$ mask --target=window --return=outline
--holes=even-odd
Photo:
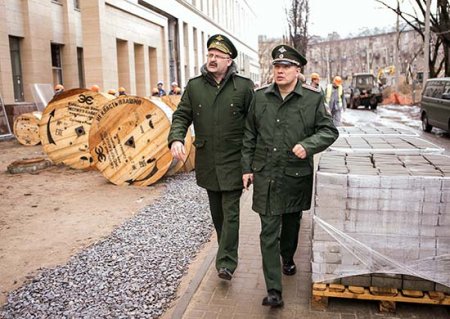
[[[83,48],[78,47],[77,50],[77,57],[78,71],[79,87],[84,89],[85,85],[84,64],[83,49]]]
[[[14,94],[14,98],[16,102],[23,102],[24,100],[23,82],[22,75],[22,68],[21,61],[20,46],[21,38],[9,36],[10,52],[13,82]]]
[[[51,46],[52,69],[53,79],[53,83],[54,85],[59,84],[63,84],[62,70],[62,66],[61,55],[62,45],[52,43]]]
[[[79,10],[80,9],[79,0],[74,0],[74,8]]]

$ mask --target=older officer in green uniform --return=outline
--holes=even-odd
[[[296,251],[302,211],[310,208],[312,194],[313,172],[313,155],[324,150],[336,140],[338,132],[325,108],[323,94],[317,89],[298,80],[301,66],[306,64],[307,60],[293,48],[286,45],[279,45],[272,50],[274,84],[256,91],[246,122],[242,151],[243,177],[243,184],[246,189],[250,183],[254,183],[253,210],[260,214],[261,224],[260,243],[263,262],[263,269],[268,295],[263,300],[262,304],[274,307],[283,306],[282,294],[280,254],[283,261],[283,274],[294,275],[296,270],[293,258]]]
[[[237,74],[237,66],[233,60],[237,55],[237,51],[234,45],[226,36],[218,34],[209,38],[207,42],[208,51],[206,64],[202,66],[200,76],[190,79],[176,111],[174,113],[168,141],[173,157],[185,161],[186,155],[183,143],[188,127],[193,123],[196,136],[195,141],[196,152],[195,167],[197,184],[207,190],[212,218],[217,235],[219,245],[216,260],[216,266],[220,279],[231,280],[238,263],[239,207],[242,190],[241,168],[240,164],[243,133],[245,120],[253,94],[253,81]]]

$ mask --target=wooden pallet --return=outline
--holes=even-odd
[[[379,301],[379,310],[382,312],[395,312],[396,306],[396,302],[403,302],[438,305],[450,305],[450,296],[442,292],[432,291],[403,290],[399,289],[372,287],[346,286],[338,284],[332,284],[314,283],[312,289],[312,297],[311,304],[314,309],[325,309],[328,305],[328,297],[353,299],[370,300]]]

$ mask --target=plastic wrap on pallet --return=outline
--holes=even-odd
[[[383,154],[401,154],[408,155],[431,154],[442,154],[444,149],[432,143],[420,138],[413,136],[398,136],[368,135],[342,135],[330,146],[329,150],[351,154],[349,153],[372,154],[376,153]]]
[[[450,156],[429,154],[419,155],[371,154],[348,154],[337,152],[324,152],[321,158],[316,176],[312,244],[312,282],[332,282],[339,278],[380,273],[385,274],[413,276],[445,286],[450,288]],[[409,278],[403,285],[411,284]]]

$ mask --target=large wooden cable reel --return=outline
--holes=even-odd
[[[179,169],[176,171],[181,171],[188,172],[192,171],[195,167],[195,154],[196,150],[195,147],[190,147],[189,145],[189,150],[186,149],[187,155],[187,157],[185,161],[183,166]],[[181,100],[181,95],[165,95],[167,96],[162,96],[160,99],[169,106],[170,106],[174,112],[177,108]],[[189,132],[190,131],[192,137],[191,142],[193,145],[195,138],[195,134],[193,129],[191,125]]]
[[[93,164],[93,160],[89,151],[88,140],[92,122],[99,109],[112,98],[106,94],[95,92],[85,89],[71,89],[56,96],[51,100],[43,112],[39,127],[40,138],[45,152],[55,164],[62,163],[76,169],[83,169],[90,168]]]
[[[120,96],[104,105],[93,121],[89,139],[89,148],[96,167],[109,181],[117,185],[128,185],[147,186],[153,184],[166,174],[172,162],[173,158],[168,147],[167,140],[171,122],[172,110],[163,103],[159,105],[148,99],[135,96]]]
[[[173,159],[169,169],[166,174],[167,176],[171,176],[181,171],[185,171],[184,167],[186,163],[191,163],[188,162],[189,156],[192,151],[193,147],[192,146],[193,142],[191,130],[188,130],[184,141],[185,149],[187,156],[186,162],[180,161],[176,159]],[[151,101],[157,105],[162,108],[169,106],[171,110],[175,111],[178,104],[174,105],[175,104],[168,104],[164,101],[168,101],[167,96],[164,96],[159,99],[151,98]],[[173,112],[170,115],[170,119],[171,121]]]
[[[42,117],[42,112],[36,111],[31,113],[25,113],[20,115],[15,119],[13,129],[14,134],[19,142],[23,145],[30,146],[38,145],[41,141],[39,131],[39,124]]]

